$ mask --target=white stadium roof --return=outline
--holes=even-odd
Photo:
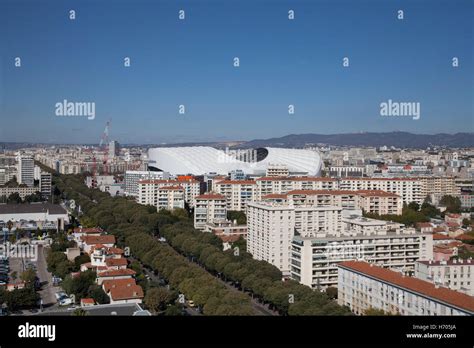
[[[264,148],[245,150],[233,150],[227,151],[219,150],[212,147],[195,146],[197,147],[168,147],[152,148],[148,150],[149,167],[151,167],[174,174],[187,174],[200,175],[214,172],[219,174],[226,175],[233,170],[240,169],[247,174],[258,174],[264,172],[269,164],[276,165],[284,165],[288,168],[290,172],[300,172],[315,176],[319,175],[321,170],[322,164],[321,159],[318,153],[312,150],[277,148]]]

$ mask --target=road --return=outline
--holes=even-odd
[[[43,305],[43,309],[50,309],[57,306],[56,302],[55,293],[61,289],[52,285],[52,274],[47,271],[46,254],[49,251],[41,245],[38,245],[37,275],[39,277],[42,288],[39,293],[41,297]]]

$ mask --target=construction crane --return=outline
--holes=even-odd
[[[111,123],[111,119],[106,122],[106,125],[99,144],[99,151],[103,150],[104,153],[103,160],[104,175],[108,175],[108,162],[109,142],[109,128]]]

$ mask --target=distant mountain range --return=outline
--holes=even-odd
[[[318,144],[342,146],[372,146],[376,147],[385,146],[393,146],[399,148],[424,148],[436,146],[441,146],[455,148],[474,147],[474,133],[438,134],[431,135],[427,134],[414,134],[407,132],[393,132],[381,133],[366,132],[362,133],[355,133],[324,135],[322,134],[293,134],[277,138],[263,139],[257,139],[243,143],[239,147],[251,148],[264,147],[302,147],[309,144]]]
[[[121,144],[126,147],[143,146],[147,148],[154,147],[200,146],[210,146],[218,148],[223,148],[227,147],[234,148],[282,147],[300,148],[310,144],[319,145],[348,146],[360,146],[377,147],[384,146],[402,148],[423,148],[438,146],[452,148],[461,148],[474,147],[474,133],[438,134],[416,134],[398,131],[382,133],[370,132],[335,134],[328,135],[320,134],[293,134],[277,138],[259,139],[248,141],[193,142],[182,143],[152,144],[143,145],[137,144]],[[0,142],[0,150],[5,149],[3,148],[12,150],[27,147],[34,147],[49,146],[53,144],[18,143],[8,142]],[[87,144],[96,146],[98,144]]]

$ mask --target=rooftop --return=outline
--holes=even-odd
[[[339,267],[358,272],[358,273],[393,285],[405,289],[450,305],[474,314],[474,297],[443,287],[437,287],[433,284],[416,278],[404,276],[400,273],[365,262],[357,261],[346,261],[338,264]]]
[[[28,204],[0,204],[0,214],[17,214],[40,213],[44,213],[49,212],[49,214],[67,214],[67,211],[59,205],[48,203],[32,203]]]

